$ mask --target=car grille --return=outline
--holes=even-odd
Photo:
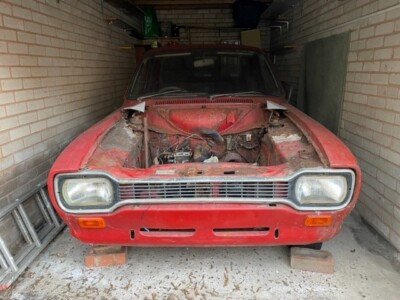
[[[259,199],[257,200],[278,198],[280,199],[289,197],[290,185],[287,181],[262,182],[258,181],[223,181],[201,182],[192,181],[188,182],[149,182],[119,183],[119,197],[121,201],[134,199],[165,200],[171,199],[185,202],[185,199],[194,198],[204,201],[210,200],[211,201],[229,199]]]

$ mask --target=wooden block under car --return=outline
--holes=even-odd
[[[126,263],[127,247],[123,246],[93,246],[88,252],[85,256],[85,265],[90,268],[94,267],[98,267],[118,265],[122,265]]]
[[[334,273],[334,261],[331,253],[327,251],[310,249],[298,247],[292,247],[290,253],[290,264],[292,268],[313,272],[326,273],[330,274]]]

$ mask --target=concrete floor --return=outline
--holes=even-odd
[[[66,230],[37,258],[28,270],[6,291],[0,294],[0,299],[142,299],[150,300],[157,299],[175,300],[180,299],[386,299],[400,299],[400,275],[398,266],[392,258],[396,252],[377,235],[361,224],[356,215],[348,218],[340,235],[332,241],[325,243],[323,249],[330,251],[335,259],[335,273],[330,275],[290,269],[287,247],[208,248],[129,248],[127,265],[89,269],[83,265],[83,258],[89,247],[73,239]]]

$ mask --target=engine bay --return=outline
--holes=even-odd
[[[171,108],[171,105],[159,105],[162,107],[146,107],[146,111],[137,111],[133,109],[125,109],[122,113],[123,118],[118,122],[107,132],[89,160],[88,165],[94,168],[99,165],[106,166],[113,166],[120,165],[127,168],[149,168],[153,166],[188,164],[194,163],[207,165],[229,163],[238,166],[268,166],[289,163],[292,169],[296,170],[302,167],[315,167],[321,165],[321,161],[314,147],[303,133],[287,116],[285,112],[266,109],[265,105],[261,103],[253,103],[239,106],[239,108],[224,104],[223,105],[213,104],[212,109],[205,105],[194,107],[186,106]]]
[[[150,132],[149,146],[153,165],[195,162],[206,163],[229,162],[257,164],[260,158],[260,151],[261,141],[266,131],[265,127],[251,131],[235,134],[231,134],[224,136],[220,135],[216,130],[208,130],[199,134],[194,133],[187,136],[162,134],[155,132]]]

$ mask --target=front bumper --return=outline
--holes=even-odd
[[[105,228],[81,228],[78,223],[78,217],[88,217],[88,214],[66,214],[64,218],[70,228],[72,235],[83,242],[95,244],[112,244],[146,246],[240,246],[263,245],[297,245],[314,243],[329,240],[339,232],[342,222],[352,208],[348,207],[341,210],[331,211],[324,211],[323,215],[332,215],[332,225],[324,227],[309,227],[304,225],[306,216],[322,214],[316,211],[309,212],[296,210],[283,204],[270,205],[250,204],[207,204],[173,204],[126,206],[108,214],[91,214],[90,217],[102,217],[105,221]]]

